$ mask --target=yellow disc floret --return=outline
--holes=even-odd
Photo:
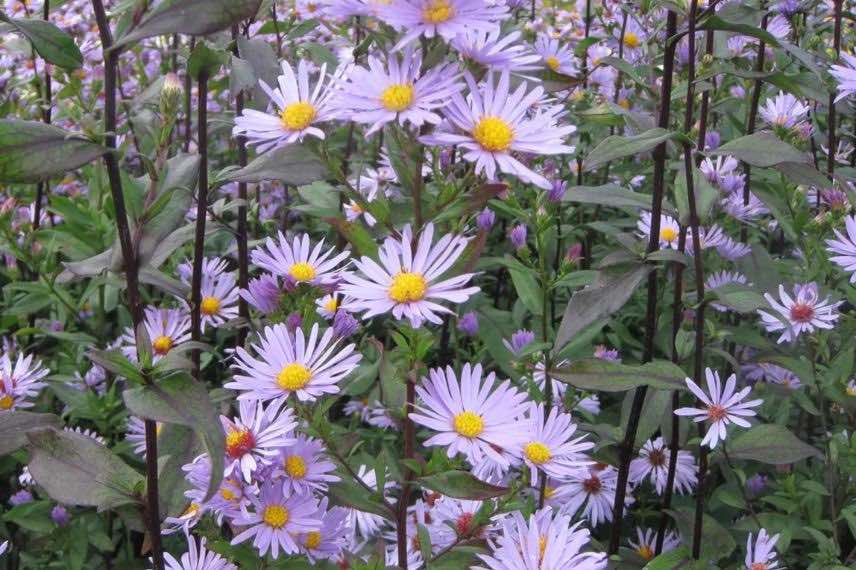
[[[302,130],[308,127],[316,117],[317,113],[316,109],[311,103],[301,101],[289,105],[281,111],[280,116],[282,125],[289,130],[295,131]]]
[[[676,240],[678,236],[678,232],[675,228],[671,227],[665,227],[660,230],[660,240],[670,243]]]
[[[484,149],[492,152],[505,151],[509,149],[514,139],[514,132],[511,126],[504,120],[495,116],[485,116],[479,120],[471,133],[473,137]]]
[[[14,404],[14,398],[8,394],[4,394],[0,399],[0,409],[4,410],[8,410],[12,408]]]
[[[526,444],[524,448],[524,453],[529,460],[538,465],[545,463],[552,458],[552,454],[548,446],[540,442],[533,441]]]
[[[170,337],[165,335],[162,335],[155,338],[152,343],[152,347],[156,354],[161,355],[167,354],[173,346],[173,341]]]
[[[208,316],[212,316],[218,314],[221,304],[220,300],[215,297],[211,296],[207,296],[202,299],[200,307],[201,313]]]
[[[310,281],[315,278],[316,274],[315,268],[307,262],[299,262],[292,265],[289,270],[289,274],[295,281],[302,282]]]
[[[285,365],[276,377],[277,385],[284,390],[292,391],[300,389],[306,386],[310,380],[312,375],[310,370],[301,364],[295,363]]]
[[[639,47],[641,43],[640,39],[637,34],[627,31],[624,36],[624,43],[627,47],[635,49],[635,48]]]
[[[545,64],[553,71],[558,71],[560,66],[560,62],[558,58],[554,56],[550,56],[545,59]]]
[[[431,0],[423,10],[423,19],[425,23],[432,24],[438,24],[446,22],[454,16],[455,12],[453,8],[448,0]]]
[[[289,512],[287,508],[281,505],[269,505],[264,509],[263,520],[265,524],[275,529],[279,529],[285,526],[289,520]]]
[[[318,548],[321,542],[322,537],[320,531],[310,531],[306,536],[304,544],[305,547],[310,550]]]
[[[298,455],[290,455],[284,462],[284,466],[287,473],[292,479],[303,479],[307,473],[307,467],[303,458]]]
[[[414,87],[410,84],[393,84],[384,89],[380,97],[381,103],[385,109],[396,112],[400,112],[409,108],[413,102],[414,96]]]
[[[480,435],[484,430],[484,422],[482,417],[474,412],[468,410],[458,414],[454,418],[454,428],[457,433],[468,438],[474,438]]]
[[[421,300],[424,298],[427,291],[427,283],[424,277],[420,273],[401,272],[394,277],[387,293],[391,299],[399,303],[413,302]]]

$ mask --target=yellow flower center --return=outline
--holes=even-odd
[[[554,487],[547,485],[546,487],[545,485],[544,493],[545,499],[549,499],[552,498],[555,493],[556,489]]]
[[[631,109],[631,103],[628,99],[624,98],[623,98],[618,101],[618,105],[623,108],[627,110]]]
[[[320,545],[322,537],[320,531],[310,531],[306,536],[304,544],[306,548],[310,550],[315,549]]]
[[[186,518],[193,517],[198,513],[200,509],[200,505],[196,503],[192,502],[187,508],[184,512],[182,516]]]
[[[336,311],[338,307],[338,303],[335,298],[331,297],[328,301],[324,303],[323,308],[327,311],[332,313]]]
[[[163,429],[163,424],[159,422],[157,422],[155,431],[156,437],[159,437]]]
[[[288,457],[287,457],[284,463],[285,469],[288,475],[294,479],[303,479],[307,473],[307,467],[303,458],[297,455],[293,455]]]
[[[557,72],[560,66],[560,62],[558,58],[554,56],[550,56],[545,59],[545,63],[550,69]]]
[[[203,298],[201,304],[200,309],[202,314],[209,316],[215,315],[219,312],[221,304],[220,300],[214,297],[208,296]]]
[[[14,398],[8,394],[4,394],[0,399],[0,409],[7,410],[11,409],[14,404]]]
[[[306,386],[312,377],[311,371],[303,365],[296,363],[292,363],[284,366],[276,378],[278,386],[284,390],[293,391],[300,389]]]
[[[304,262],[299,262],[292,265],[289,270],[290,276],[299,282],[304,282],[312,280],[316,275],[316,271],[314,267],[308,263]]]
[[[293,103],[287,106],[280,114],[281,122],[284,127],[289,130],[294,131],[302,130],[308,127],[316,117],[317,112],[312,103],[300,101],[302,102]]]
[[[410,107],[413,101],[414,95],[414,89],[412,85],[408,84],[393,84],[386,88],[382,93],[380,97],[381,102],[384,108],[390,111],[400,112]]]
[[[423,10],[423,19],[425,23],[434,24],[444,23],[453,17],[455,13],[453,8],[450,4],[448,0],[431,0]]]
[[[542,535],[539,538],[539,559],[543,559],[546,550],[547,544],[547,540],[546,536]]]
[[[553,457],[548,446],[540,442],[533,441],[526,444],[523,451],[529,460],[538,465],[545,463]]]
[[[484,422],[481,416],[468,410],[458,414],[454,418],[454,428],[457,433],[468,438],[474,438],[480,435],[484,430]]]
[[[285,526],[289,520],[289,512],[286,507],[279,505],[271,505],[264,508],[263,520],[265,524],[275,529],[279,529]]]
[[[255,446],[255,439],[252,433],[246,429],[241,430],[230,430],[226,437],[225,445],[227,454],[231,457],[236,459],[242,457],[251,451]]]
[[[637,552],[639,556],[646,560],[651,560],[654,556],[654,552],[647,544],[642,544],[637,548]]]
[[[624,39],[624,44],[628,47],[636,49],[635,48],[639,47],[640,43],[640,39],[636,33],[627,31],[629,32],[625,32]]]
[[[229,501],[233,501],[237,499],[237,495],[228,487],[223,487],[221,490],[221,495],[225,500]]]
[[[755,562],[750,566],[750,570],[768,570],[769,566],[766,563],[762,562]]]
[[[678,236],[678,231],[672,227],[663,227],[660,232],[660,240],[670,243],[676,240]]]
[[[427,283],[424,277],[420,273],[401,272],[394,277],[392,283],[389,288],[388,294],[391,299],[399,303],[412,302],[418,301],[423,299],[427,291]]]
[[[473,137],[484,149],[492,152],[503,151],[507,150],[511,145],[514,139],[514,132],[511,126],[504,120],[495,116],[486,116],[479,120],[472,132]]]
[[[161,335],[154,339],[152,346],[156,354],[161,355],[167,354],[173,346],[173,340],[169,336]]]

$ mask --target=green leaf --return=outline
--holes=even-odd
[[[187,63],[188,73],[194,78],[200,78],[203,74],[207,77],[213,77],[218,71],[227,61],[229,56],[223,49],[210,46],[206,41],[200,41],[196,43]]]
[[[224,179],[236,182],[256,183],[271,180],[280,181],[287,185],[302,186],[323,179],[325,174],[325,169],[318,157],[306,148],[298,144],[292,144],[270,151],[257,157],[245,167],[225,174]]]
[[[536,280],[535,275],[531,270],[518,268],[509,267],[509,271],[516,291],[518,296],[528,310],[536,316],[542,315],[542,297],[541,288]]]
[[[2,119],[0,123],[0,183],[34,183],[63,175],[100,157],[107,149],[85,138],[55,126],[33,121],[24,121],[13,119]]]
[[[564,196],[563,201],[593,204],[615,207],[629,207],[651,209],[652,196],[631,191],[614,184],[606,184],[599,186],[573,186],[568,188]]]
[[[39,19],[8,19],[7,21],[17,31],[28,39],[37,53],[47,62],[69,70],[79,69],[83,63],[83,57],[73,38],[52,23]]]
[[[155,10],[146,17],[127,35],[118,39],[114,45],[115,48],[143,39],[155,36],[175,33],[189,35],[206,35],[229,28],[233,24],[252,18],[256,15],[261,5],[261,0],[181,0],[176,2],[161,3]]]
[[[770,33],[756,25],[729,21],[717,14],[713,14],[704,20],[698,28],[700,30],[716,30],[736,32],[741,35],[753,37],[761,40],[769,46],[778,47],[780,42]]]
[[[706,155],[731,155],[753,166],[762,167],[770,167],[785,163],[801,163],[808,164],[810,160],[809,156],[781,140],[770,132],[760,132],[734,139],[711,151],[707,151]]]
[[[674,570],[678,568],[686,569],[684,563],[692,560],[691,553],[688,547],[683,545],[675,549],[661,554],[646,564],[642,570]]]
[[[92,362],[101,366],[107,370],[117,375],[125,378],[136,384],[143,384],[145,381],[141,372],[137,366],[132,362],[119,350],[91,350],[87,355]]]
[[[777,424],[760,424],[738,434],[728,446],[729,456],[735,459],[741,459],[752,460],[774,465],[790,464],[809,457],[822,457],[822,453],[812,446],[802,441],[786,428]]]
[[[325,218],[325,221],[335,228],[344,239],[353,246],[357,254],[374,258],[377,257],[378,246],[375,240],[365,227],[358,223],[352,222],[342,218]]]
[[[379,515],[390,520],[394,519],[393,513],[381,502],[380,497],[376,494],[369,494],[365,488],[354,482],[343,479],[342,480],[330,486],[328,493],[333,503],[350,507],[361,511]]]
[[[68,505],[92,506],[105,509],[138,502],[140,493],[144,485],[143,477],[126,464],[115,454],[105,446],[82,434],[50,428],[27,433],[30,446],[29,470],[35,480],[55,501]]]
[[[49,427],[61,427],[60,418],[54,414],[29,412],[27,411],[11,410],[0,413],[0,432],[3,436],[0,440],[0,455],[5,455],[13,452],[27,444],[27,432],[34,429],[41,429]]]
[[[222,478],[225,448],[224,437],[218,415],[204,386],[186,374],[180,372],[156,384],[150,384],[127,390],[122,395],[129,410],[137,416],[162,422],[182,425],[192,428],[200,439],[211,460],[211,473],[205,500],[211,497],[217,490]]]
[[[252,90],[257,84],[257,79],[252,67],[248,62],[232,54],[230,59],[229,72],[229,87],[230,95],[233,99],[241,92]]]
[[[51,517],[52,505],[50,501],[42,500],[18,505],[13,507],[3,514],[3,521],[13,523],[27,530],[42,533],[50,533],[56,526]]]
[[[736,549],[736,544],[730,532],[709,515],[703,515],[700,560],[715,562],[730,555]],[[681,536],[683,544],[692,544],[694,525],[694,510],[690,506],[678,509],[666,511],[675,521]]]
[[[602,318],[613,314],[619,310],[629,299],[642,281],[653,268],[649,265],[634,265],[622,272],[614,272],[600,271],[596,282],[592,285],[574,293],[565,310],[555,341],[555,351],[557,355],[572,338],[589,325]]]
[[[719,191],[710,184],[707,179],[697,168],[693,168],[693,187],[696,211],[700,222],[705,222],[709,217],[720,195]],[[676,202],[680,223],[685,226],[689,224],[690,216],[689,200],[686,173],[682,168],[676,177],[674,189]],[[689,230],[687,236],[688,241],[692,239],[692,234]]]
[[[749,287],[738,283],[729,283],[713,289],[709,292],[716,298],[718,303],[727,307],[740,313],[751,313],[760,308],[767,306],[764,297]]]
[[[576,360],[566,367],[554,369],[550,374],[551,377],[585,390],[615,392],[625,391],[644,385],[666,390],[686,390],[685,379],[687,375],[679,366],[667,361],[655,361],[642,365],[629,365],[595,359]]]
[[[162,517],[173,516],[179,516],[185,509],[188,500],[183,493],[191,488],[182,467],[190,463],[205,450],[190,427],[174,424],[165,424],[159,431],[157,436],[159,463],[158,481],[160,513]]]
[[[458,470],[451,470],[423,477],[418,479],[426,488],[444,495],[459,499],[476,500],[483,500],[502,496],[508,493],[508,488],[493,485],[480,480],[469,472]]]
[[[669,140],[686,137],[678,133],[657,127],[637,135],[627,136],[612,135],[606,138],[591,151],[586,158],[583,166],[584,170],[589,171],[609,162],[617,159],[640,154],[649,151],[658,145]]]

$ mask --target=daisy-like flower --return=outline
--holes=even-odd
[[[658,495],[663,495],[666,489],[671,451],[666,445],[662,437],[658,437],[655,439],[646,441],[639,452],[639,457],[631,461],[629,475],[629,481],[635,485],[640,483],[647,478],[653,484]],[[673,489],[679,494],[683,494],[691,492],[697,481],[696,469],[693,454],[682,449],[678,451],[674,483]]]
[[[451,497],[443,496],[437,499],[431,512],[431,524],[429,528],[431,532],[433,546],[438,549],[446,548],[458,540],[464,538],[484,538],[488,535],[492,525],[477,525],[476,517],[485,502],[481,501],[456,499]]]
[[[242,298],[263,314],[269,314],[276,310],[279,306],[279,302],[282,291],[281,291],[277,277],[266,273],[259,277],[249,281],[247,289],[241,289],[239,293]]]
[[[612,520],[618,473],[614,467],[602,464],[597,464],[591,467],[575,470],[566,477],[567,482],[557,487],[554,492],[552,498],[563,505],[562,511],[572,515],[583,508],[582,516],[590,521],[593,526]],[[625,498],[625,506],[633,503],[634,499],[628,489]]]
[[[282,409],[282,400],[275,402],[265,408],[261,401],[241,400],[239,404],[239,416],[232,419],[221,415],[220,419],[225,435],[227,464],[224,471],[224,476],[230,476],[236,471],[243,474],[244,480],[248,483],[252,481],[252,475],[260,465],[270,465],[274,457],[278,456],[280,449],[294,444],[296,440],[290,437],[289,432],[298,426],[291,409]]]
[[[743,202],[742,192],[734,191],[721,200],[721,205],[725,213],[739,221],[746,222],[754,219],[770,212],[766,206],[755,194],[750,192],[748,205]],[[719,253],[723,250],[718,246]]]
[[[395,0],[379,14],[380,18],[395,29],[405,32],[394,49],[398,50],[420,36],[428,38],[439,36],[449,41],[459,34],[471,30],[482,30],[491,31],[498,27],[497,23],[508,13],[505,4],[493,4],[483,0]]]
[[[156,363],[173,349],[177,345],[190,339],[190,318],[186,311],[179,309],[158,309],[154,307],[146,307],[145,312],[145,319],[144,324],[151,343],[151,350],[154,364]],[[122,345],[121,350],[126,357],[135,362],[137,361],[137,354],[136,339],[133,330],[129,327],[125,331],[121,338]]]
[[[717,251],[721,256],[730,261],[734,261],[748,254],[751,250],[751,246],[733,239],[729,236],[725,236],[717,248]]]
[[[320,522],[319,530],[309,532],[300,536],[298,541],[302,551],[312,563],[318,560],[334,560],[340,555],[348,540],[348,536],[351,531],[347,524],[348,513],[346,509],[339,507],[334,507],[328,510],[328,500],[325,496],[321,501],[315,516]]]
[[[202,273],[203,281],[216,279],[227,272],[228,263],[226,259],[215,257],[213,258],[203,258],[202,263]],[[192,261],[185,261],[177,266],[176,271],[181,281],[186,284],[190,285],[192,281],[193,265]]]
[[[205,330],[209,325],[215,328],[229,321],[238,317],[238,310],[239,290],[236,284],[234,275],[230,273],[225,273],[213,278],[204,278],[201,287],[201,293],[200,312],[202,329]]]
[[[594,443],[583,441],[587,435],[574,438],[577,427],[573,422],[570,414],[560,412],[558,408],[552,408],[546,418],[543,404],[533,404],[529,407],[530,431],[522,448],[523,460],[530,470],[531,481],[537,485],[540,470],[552,477],[559,478],[565,477],[571,472],[593,463],[583,452],[594,447]]]
[[[257,266],[275,275],[280,276],[294,283],[304,283],[314,286],[331,286],[339,280],[341,271],[340,264],[348,258],[350,251],[346,250],[334,256],[335,247],[324,250],[324,239],[313,247],[308,234],[295,235],[291,242],[279,231],[277,241],[270,237],[266,239],[265,244],[254,249],[251,253],[251,260]]]
[[[235,118],[234,136],[245,135],[248,145],[257,145],[260,153],[296,142],[302,141],[305,136],[309,135],[322,139],[326,138],[324,132],[315,125],[334,119],[337,114],[331,100],[335,92],[331,87],[344,70],[340,68],[330,82],[326,82],[326,64],[322,65],[314,89],[310,88],[309,69],[309,61],[300,60],[296,76],[290,64],[282,61],[282,74],[278,78],[278,88],[272,88],[260,79],[259,84],[276,108],[276,113],[272,114],[251,109],[245,109],[241,115]]]
[[[539,361],[535,366],[533,373],[533,379],[541,392],[545,394],[547,374],[544,361]],[[562,401],[567,390],[568,384],[557,380],[551,376],[550,378],[552,382],[551,389],[557,401]],[[556,368],[562,368],[569,365],[569,360],[562,360],[555,365]]]
[[[607,361],[620,363],[622,359],[618,350],[604,345],[597,345],[593,354],[594,358]]]
[[[534,341],[535,337],[534,332],[526,329],[519,329],[513,333],[510,339],[503,339],[503,344],[515,357],[519,356],[526,347]]]
[[[238,400],[266,400],[278,399],[283,401],[292,393],[301,401],[311,401],[325,394],[333,394],[339,391],[337,383],[355,369],[362,355],[356,352],[354,343],[343,346],[335,336],[332,328],[326,329],[323,335],[319,335],[319,325],[314,324],[307,339],[300,327],[291,333],[284,323],[266,327],[259,337],[259,344],[251,346],[258,355],[256,359],[241,347],[237,348],[236,372],[232,382],[225,384],[226,388],[242,391]]]
[[[810,110],[809,107],[792,95],[780,91],[778,95],[771,99],[767,99],[764,104],[759,110],[760,115],[770,126],[787,129],[791,129],[798,126],[805,118]]]
[[[453,313],[437,302],[443,300],[461,304],[478,291],[478,287],[462,288],[474,275],[467,273],[443,280],[438,279],[447,272],[464,251],[470,239],[460,236],[446,233],[433,247],[434,224],[427,224],[421,232],[415,250],[412,245],[412,233],[409,225],[402,230],[400,241],[392,237],[386,239],[378,254],[380,264],[367,257],[354,261],[361,274],[347,273],[342,276],[346,282],[341,288],[341,292],[352,300],[342,307],[348,311],[363,312],[363,319],[389,312],[397,319],[408,319],[413,327],[420,327],[425,320],[440,325],[443,319],[436,313]]]
[[[650,529],[645,529],[636,527],[637,541],[627,540],[630,547],[643,559],[648,561],[654,558],[656,550],[656,541],[657,531]],[[662,552],[667,552],[672,550],[679,546],[681,542],[679,535],[673,531],[667,531],[664,536]]]
[[[708,421],[710,425],[708,430],[701,443],[713,449],[720,440],[725,440],[727,427],[731,422],[743,428],[748,428],[752,425],[743,418],[755,416],[756,412],[751,409],[762,404],[763,399],[744,401],[751,391],[751,387],[747,386],[736,392],[736,375],[732,374],[727,380],[723,388],[718,372],[707,368],[705,372],[708,394],[703,390],[690,378],[685,379],[687,385],[690,390],[701,402],[706,407],[702,408],[683,407],[674,411],[675,415],[693,417],[695,422]]]
[[[460,56],[494,70],[508,70],[514,73],[528,72],[538,69],[537,63],[542,59],[538,54],[532,52],[530,47],[525,42],[521,42],[521,31],[514,31],[501,37],[501,31],[498,27],[492,30],[469,30],[456,36],[451,43]]]
[[[318,517],[318,504],[311,494],[293,494],[287,497],[283,495],[282,486],[277,481],[269,480],[261,486],[258,497],[253,496],[249,497],[253,510],[244,509],[241,516],[235,522],[236,526],[249,527],[236,536],[230,544],[236,545],[253,537],[253,545],[263,557],[270,551],[272,558],[277,559],[281,551],[285,554],[296,554],[301,550],[296,537],[320,530],[321,522]]]
[[[710,158],[705,158],[699,166],[701,172],[710,183],[722,189],[722,181],[727,177],[735,173],[739,165],[738,161],[733,156],[727,155],[722,156],[718,156],[714,159]]]
[[[451,95],[460,91],[464,86],[457,81],[460,77],[455,64],[437,65],[422,74],[422,51],[406,48],[401,55],[389,54],[385,64],[380,58],[372,56],[368,57],[368,68],[358,67],[353,68],[338,94],[337,104],[351,120],[371,125],[365,134],[368,135],[382,128],[384,124],[397,120],[400,125],[408,123],[416,129],[427,123],[437,125],[442,117],[435,111],[445,105]]]
[[[351,529],[365,541],[377,535],[387,522],[383,516],[372,513],[366,512],[353,508],[348,508],[348,527]],[[369,469],[364,465],[360,465],[357,471],[357,476],[366,486],[377,491],[378,487],[376,473],[373,469]],[[384,493],[394,485],[387,476],[385,479]]]
[[[577,59],[572,49],[565,45],[562,45],[559,41],[544,34],[539,34],[535,41],[534,48],[541,58],[542,62],[546,67],[554,72],[571,77],[579,72],[576,63]]]
[[[315,303],[317,307],[316,312],[321,316],[328,320],[332,320],[335,316],[340,307],[343,302],[340,298],[341,296],[339,293],[335,292],[323,296],[316,300]]]
[[[510,76],[508,70],[503,70],[495,87],[493,75],[490,71],[482,86],[477,86],[475,80],[469,73],[465,73],[465,79],[469,87],[469,95],[465,98],[460,94],[453,95],[449,104],[443,111],[448,121],[442,124],[431,134],[419,138],[423,143],[443,146],[456,145],[463,149],[463,159],[475,163],[476,172],[494,181],[498,169],[546,190],[551,188],[550,180],[536,173],[512,156],[512,151],[538,155],[568,154],[574,152],[574,147],[563,143],[563,139],[577,129],[572,125],[559,126],[555,120],[564,112],[558,106],[541,106],[533,113],[529,113],[531,107],[543,97],[545,91],[539,86],[527,93],[527,84],[524,80],[514,91],[510,92]]]
[[[837,308],[840,302],[830,302],[829,296],[821,301],[817,283],[811,282],[803,284],[795,284],[793,288],[793,297],[786,292],[784,285],[779,285],[779,299],[774,298],[769,292],[763,295],[774,312],[763,310],[758,311],[762,319],[763,324],[768,332],[782,332],[777,343],[796,340],[803,333],[812,333],[817,329],[833,329],[839,317]]]
[[[29,408],[35,405],[27,400],[36,397],[47,384],[41,380],[50,373],[48,369],[43,367],[42,363],[31,355],[18,354],[17,359],[13,361],[12,357],[7,353],[0,356],[0,411]]]
[[[206,538],[201,538],[197,547],[197,541],[191,534],[187,534],[188,552],[184,554],[178,560],[169,553],[164,553],[164,561],[166,564],[166,570],[238,570],[236,566],[213,551],[208,551],[205,546],[206,542]]]
[[[642,26],[633,17],[629,17],[624,31],[623,40],[623,57],[632,63],[637,61],[642,57],[644,47],[648,34]],[[615,30],[615,38],[616,44],[622,40],[620,28]]]
[[[828,251],[834,255],[829,259],[851,274],[850,279],[851,284],[856,283],[856,216],[846,216],[845,221],[846,236],[842,231],[835,229],[834,231],[835,239],[827,239],[826,242]]]
[[[747,551],[745,559],[745,568],[748,570],[776,570],[784,568],[778,563],[775,546],[780,536],[779,533],[770,537],[765,529],[761,528],[759,531],[753,543],[753,536],[751,532],[747,539]]]
[[[837,102],[842,99],[856,93],[856,55],[852,55],[842,52],[841,55],[843,65],[839,64],[832,65],[829,71],[832,76],[837,80],[837,86],[838,94],[835,100]]]
[[[680,235],[680,226],[674,218],[665,214],[661,214],[659,236],[659,244],[661,248],[666,248],[677,249]],[[651,232],[652,220],[652,213],[643,210],[637,223],[637,227],[642,237],[649,238]]]
[[[724,240],[726,236],[720,226],[714,224],[712,227],[699,227],[699,244],[701,250],[719,246]],[[692,230],[688,229],[686,245],[686,253],[691,256],[694,255],[694,242]]]
[[[424,446],[445,446],[450,459],[461,452],[473,466],[486,457],[500,465],[509,466],[509,459],[500,450],[519,455],[521,447],[529,432],[529,421],[521,418],[526,410],[527,395],[513,388],[508,379],[494,389],[496,375],[492,372],[482,380],[482,366],[466,363],[462,369],[460,384],[452,367],[432,369],[416,390],[421,403],[416,406],[418,412],[409,414],[413,421],[439,433],[426,440]]]
[[[281,450],[280,457],[280,466],[283,482],[283,492],[288,495],[297,492],[326,491],[328,484],[341,480],[335,475],[331,473],[335,471],[335,465],[326,458],[324,445],[317,440],[299,434],[294,444]]]
[[[738,272],[734,271],[721,270],[710,275],[705,282],[705,286],[706,290],[714,290],[720,287],[730,284],[742,284],[744,285],[748,283],[746,276]],[[713,308],[721,312],[729,311],[728,307],[718,303],[712,303]]]
[[[491,544],[492,551],[490,555],[478,555],[485,566],[474,566],[479,570],[561,570],[565,569],[586,570],[600,570],[608,567],[605,553],[581,552],[589,541],[589,531],[579,527],[581,523],[571,524],[571,516],[561,512],[554,513],[549,506],[529,516],[528,522],[518,510],[513,513],[503,521],[500,535],[496,542]]]

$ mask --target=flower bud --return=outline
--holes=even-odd
[[[168,72],[164,78],[160,96],[160,113],[166,117],[174,117],[177,111],[183,92],[183,87],[176,73]]]
[[[527,230],[526,226],[522,224],[517,224],[519,225],[514,226],[509,233],[509,238],[513,246],[517,249],[521,249],[526,246],[527,238]]]

